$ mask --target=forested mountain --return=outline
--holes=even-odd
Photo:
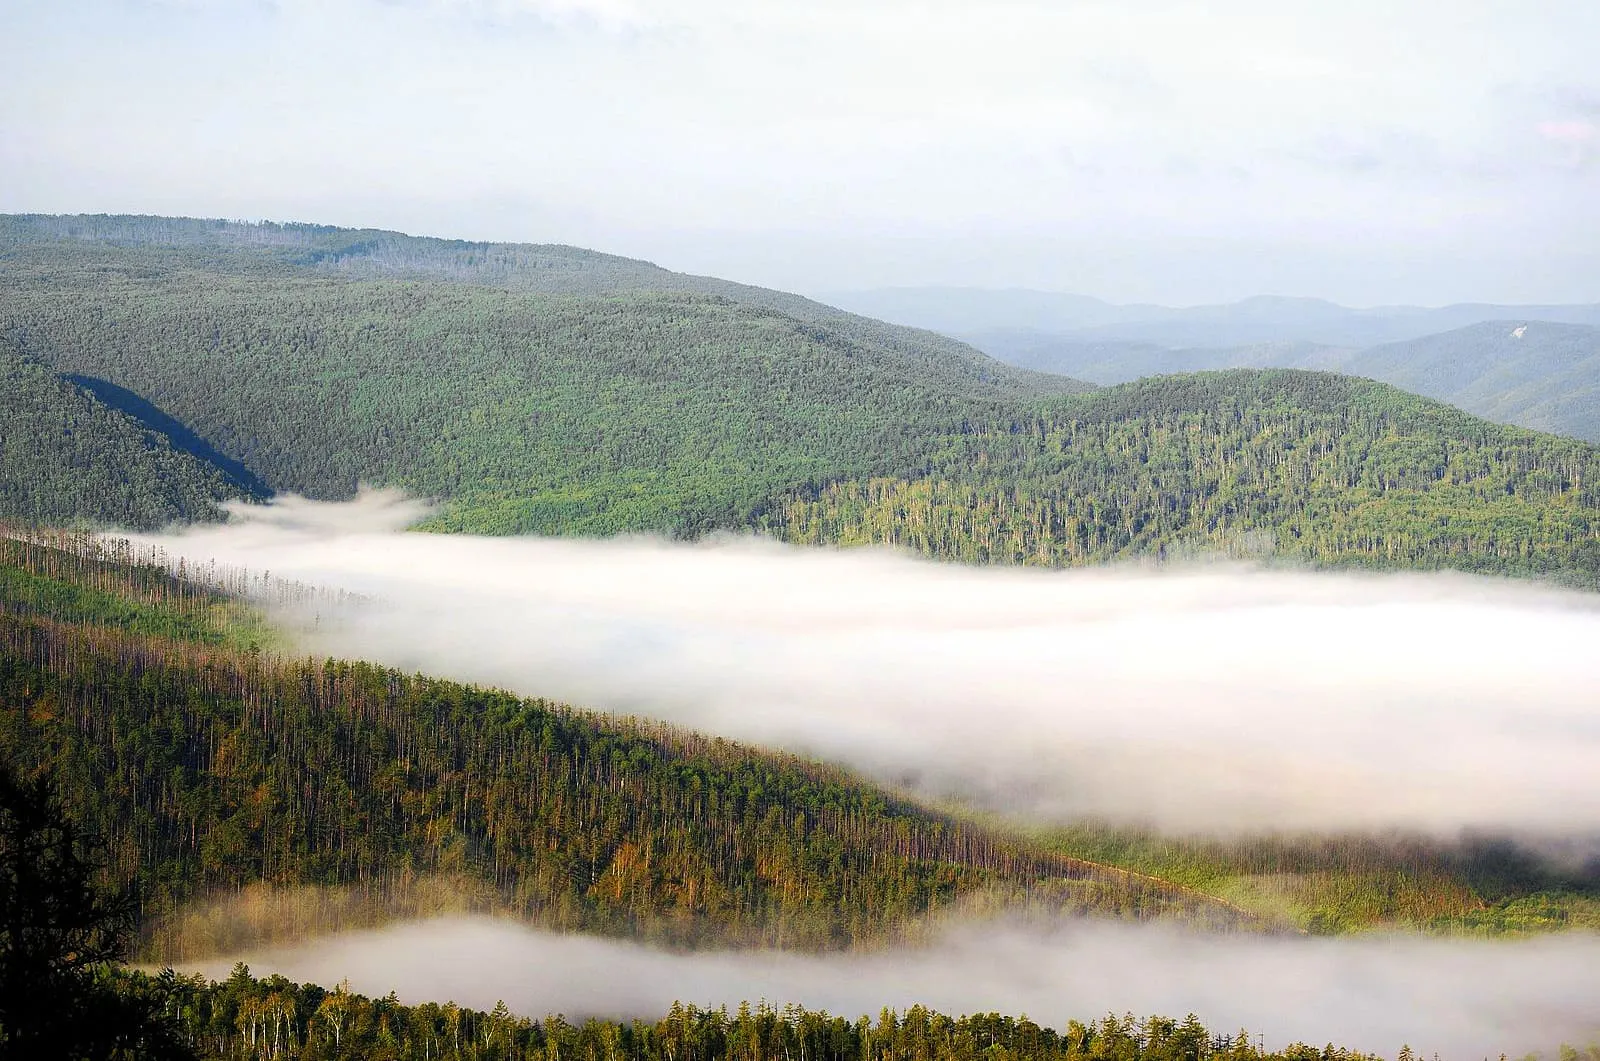
[[[666,270],[650,263],[571,246],[475,242],[418,237],[382,230],[348,230],[326,225],[250,223],[182,218],[92,215],[0,215],[0,262],[27,246],[50,262],[87,245],[116,246],[156,255],[161,267],[188,265],[215,271],[289,272],[352,279],[447,280],[538,294],[587,297],[645,292],[666,292],[712,296],[808,323],[826,325],[829,332],[864,345],[868,352],[920,366],[936,377],[951,374],[991,381],[1000,389],[1025,393],[1040,388],[1056,392],[1083,389],[1081,384],[1019,374],[963,343],[939,333],[860,316],[794,294]]]
[[[1108,1017],[1087,1023],[1073,1021],[1060,1031],[994,1012],[953,1018],[919,1006],[851,1019],[792,1005],[744,1004],[735,1012],[676,1004],[657,1020],[614,1021],[592,1018],[578,1025],[557,1014],[534,1020],[501,1006],[488,1013],[447,1003],[402,1004],[393,996],[375,1000],[343,989],[296,984],[280,976],[257,978],[241,965],[222,983],[178,976],[120,975],[117,987],[153,1012],[172,1015],[176,1033],[204,1061],[263,1056],[304,1061],[385,1057],[472,1061],[749,1061],[766,1058],[824,1061],[888,1058],[949,1061],[1203,1061],[1377,1061],[1342,1048],[1295,1045],[1272,1053],[1254,1044],[1248,1032],[1217,1034],[1195,1019]],[[1574,1052],[1572,1061],[1593,1061]]]
[[[959,344],[857,318],[794,297],[705,280],[570,248],[455,243],[315,227],[125,218],[9,218],[0,227],[0,336],[30,358],[164,412],[201,451],[272,489],[347,498],[363,480],[445,501],[433,529],[499,533],[600,534],[646,530],[691,537],[713,529],[760,530],[792,541],[823,544],[892,543],[943,558],[992,563],[1079,564],[1117,558],[1247,552],[1319,563],[1505,572],[1594,586],[1600,578],[1595,448],[1501,427],[1372,383],[1293,371],[1199,375],[1082,394],[1076,382],[1005,367]],[[98,497],[73,482],[67,503],[94,516]]]
[[[272,487],[320,497],[348,497],[359,480],[390,483],[454,502],[442,525],[490,532],[598,533],[645,529],[687,533],[746,524],[771,495],[807,482],[908,470],[918,462],[928,433],[957,430],[971,418],[998,419],[1019,397],[1081,386],[1014,370],[949,340],[848,317],[820,306],[804,320],[760,304],[790,296],[737,300],[653,267],[560,248],[531,248],[513,276],[527,280],[493,286],[441,280],[349,280],[346,257],[277,248],[36,241],[26,223],[13,219],[27,237],[0,244],[0,334],[61,372],[84,374],[124,387],[166,410]],[[221,232],[287,239],[299,230],[223,226]],[[447,245],[439,254],[472,257],[473,247]],[[173,222],[180,234],[201,223]],[[413,241],[430,253],[437,241]]]
[[[1080,295],[1019,289],[999,290],[938,287],[828,293],[826,300],[856,312],[904,324],[962,336],[1017,330],[1048,333],[1069,344],[1123,343],[1150,344],[1169,349],[1248,346],[1266,343],[1299,342],[1355,349],[1413,339],[1482,323],[1502,320],[1541,321],[1600,326],[1600,304],[1554,305],[1503,305],[1464,303],[1441,307],[1389,306],[1355,309],[1317,298],[1259,296],[1227,304],[1172,307],[1147,304],[1114,304]]]
[[[0,759],[22,776],[52,770],[73,817],[106,841],[110,875],[139,882],[145,952],[169,960],[397,916],[465,910],[495,911],[546,926],[675,941],[819,948],[883,941],[911,932],[940,910],[1038,909],[1143,916],[1169,912],[1232,923],[1254,919],[1203,895],[1072,858],[1003,832],[928,811],[829,766],[642,721],[619,719],[359,663],[278,658],[241,644],[240,616],[219,607],[221,594],[77,537],[0,539]]]
[[[1116,384],[1151,375],[1244,367],[1282,367],[1332,371],[1375,379],[1446,402],[1498,422],[1600,441],[1600,327],[1516,318],[1481,323],[1443,333],[1361,350],[1303,342],[1280,342],[1221,348],[1170,348],[1149,343],[1081,340],[1047,332],[1004,330],[970,336],[973,342],[1003,360],[1035,370],[1060,373],[1102,384]]]
[[[1600,585],[1600,449],[1582,442],[1490,424],[1447,406],[1349,376],[1270,370],[1161,377],[1043,405],[1038,416],[998,432],[976,431],[948,438],[919,477],[844,481],[792,495],[774,519],[777,531],[794,542],[891,543],[934,555],[980,562],[1079,564],[1127,557],[1232,554],[1295,558],[1323,564],[1439,568],[1557,577],[1579,585]]]
[[[141,419],[100,399],[86,382],[61,377],[49,367],[20,353],[13,343],[0,336],[0,513],[41,522],[103,521],[134,528],[155,528],[179,519],[220,517],[217,501],[251,494],[251,486],[187,447],[181,433],[174,439],[155,418]]]
[[[1600,327],[1555,323],[1525,318],[1490,322],[1406,342],[1376,347],[1329,365],[1337,371],[1378,379],[1450,403],[1489,419],[1600,442]]]

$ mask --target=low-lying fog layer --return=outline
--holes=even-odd
[[[225,525],[157,539],[175,554],[366,593],[377,601],[323,614],[306,627],[306,647],[672,722],[847,762],[885,778],[982,799],[1007,810],[1050,818],[1090,816],[1193,830],[1402,827],[1452,831],[1466,826],[1596,835],[1600,824],[1600,598],[1457,576],[1351,576],[1201,567],[1185,571],[968,569],[871,551],[806,550],[741,539],[694,546],[635,539],[594,542],[395,533],[419,511],[389,495],[369,495],[347,506],[288,501]]]
[[[1091,1020],[1110,1012],[1182,1016],[1193,1011],[1215,1032],[1264,1034],[1268,1045],[1329,1042],[1392,1056],[1406,1043],[1423,1055],[1474,1060],[1591,1041],[1600,1031],[1592,975],[1600,965],[1600,937],[1564,936],[1512,943],[1366,938],[1335,940],[1195,936],[1164,928],[1081,922],[1042,934],[996,927],[958,930],[927,951],[820,957],[764,952],[667,953],[631,943],[545,933],[484,919],[448,919],[330,938],[307,945],[240,956],[258,976],[277,971],[295,980],[332,984],[348,978],[353,990],[378,996],[395,989],[405,1002],[452,1000],[486,1010],[502,999],[518,1014],[659,1018],[675,999],[709,1006],[750,1001],[796,1002],[852,1018],[919,1002],[952,1015],[988,1011],[1027,1015],[1040,1024],[1062,1028],[1069,1019]],[[189,967],[222,979],[238,957]]]

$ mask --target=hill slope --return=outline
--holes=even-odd
[[[797,542],[894,543],[934,555],[980,562],[1082,564],[1120,558],[1221,553],[1295,558],[1322,564],[1430,568],[1551,576],[1580,585],[1600,585],[1600,448],[1574,440],[1503,427],[1371,381],[1319,373],[1240,370],[1150,379],[1048,404],[1035,419],[1002,431],[949,436],[922,476],[839,482],[790,497],[773,520],[776,531]]]
[[[449,909],[494,910],[547,926],[687,942],[826,948],[887,940],[942,909],[974,901],[1139,915],[1186,910],[1234,922],[1227,905],[1053,853],[1041,846],[923,809],[833,767],[646,722],[608,717],[358,663],[281,659],[237,647],[237,614],[219,610],[221,594],[80,539],[0,538],[0,759],[22,774],[53,768],[74,816],[107,840],[112,875],[140,881],[146,947],[166,957],[213,953],[268,938]]]
[[[1450,403],[1490,419],[1600,442],[1600,327],[1522,319],[1488,322],[1441,334],[1369,349],[1334,364],[1337,370],[1378,379]]]
[[[476,909],[552,926],[683,942],[762,943],[804,948],[879,943],[916,930],[944,909],[972,913],[1077,911],[1331,932],[1400,927],[1477,932],[1548,930],[1600,924],[1598,870],[1555,873],[1540,859],[1495,841],[1273,837],[1232,842],[1164,837],[1088,824],[1037,836],[929,811],[834,767],[636,720],[618,719],[360,664],[276,659],[259,649],[275,637],[250,609],[215,587],[245,585],[236,571],[190,580],[82,536],[0,533],[0,763],[25,771],[54,766],[74,814],[107,839],[114,876],[142,881],[144,952],[169,959],[233,952],[251,945],[397,918]],[[304,602],[306,589],[270,584]]]
[[[1307,373],[1230,373],[1078,394],[1079,384],[1003,367],[971,350],[804,302],[569,248],[461,244],[302,226],[247,226],[165,219],[8,219],[0,245],[0,334],[35,358],[157,406],[270,488],[342,499],[362,480],[444,500],[432,528],[493,533],[593,534],[757,529],[805,543],[892,542],[952,560],[1062,564],[1215,551],[1281,555],[1317,563],[1491,571],[1598,584],[1595,448],[1498,427],[1375,384]]]
[[[1282,342],[1223,348],[1174,348],[1128,341],[1087,341],[1050,333],[1010,330],[973,335],[973,341],[996,356],[1022,367],[1069,375],[1102,384],[1116,384],[1151,375],[1244,367],[1282,367],[1334,371],[1376,379],[1500,422],[1600,441],[1600,328],[1523,318],[1485,322],[1442,333],[1365,349],[1349,349],[1302,342]]]
[[[31,520],[61,523],[82,520],[153,529],[179,519],[219,518],[218,500],[250,495],[251,487],[188,448],[149,419],[142,420],[103,401],[82,382],[61,377],[45,365],[21,355],[12,344],[0,338],[0,512]]]
[[[650,263],[572,246],[476,242],[419,237],[384,230],[354,230],[320,225],[228,222],[185,218],[91,215],[0,215],[0,252],[31,258],[30,250],[51,261],[96,247],[119,247],[154,256],[167,267],[198,265],[210,271],[284,272],[350,279],[444,280],[535,294],[589,297],[648,292],[712,296],[813,324],[928,370],[934,377],[954,372],[992,381],[1002,390],[1063,392],[1084,389],[1082,384],[1016,372],[967,345],[943,334],[857,315],[790,293],[667,270]]]
[[[645,529],[684,533],[744,525],[773,493],[844,474],[887,474],[916,463],[928,434],[998,417],[1021,396],[1081,389],[1080,384],[1012,369],[949,340],[858,319],[788,296],[685,278],[645,265],[562,248],[488,248],[483,254],[523,255],[507,276],[484,268],[493,285],[438,279],[344,279],[345,272],[372,273],[390,258],[284,249],[42,240],[32,237],[1,244],[0,333],[59,371],[97,377],[158,404],[273,488],[326,498],[349,496],[363,479],[454,501],[442,525],[489,532],[600,533]],[[454,275],[448,261],[475,254],[471,246],[396,238],[414,272]],[[280,229],[238,226],[222,233],[279,238]],[[803,304],[804,320],[761,303]],[[182,233],[202,223],[172,222]]]

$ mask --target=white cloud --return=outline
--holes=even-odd
[[[1199,831],[1274,829],[1499,828],[1590,838],[1600,836],[1600,653],[1600,600],[1463,577],[1370,577],[1269,573],[1224,567],[1163,574],[1126,570],[1054,572],[945,566],[868,551],[843,553],[741,541],[690,547],[643,540],[598,542],[380,533],[385,494],[345,506],[294,501],[268,510],[271,519],[190,531],[165,543],[175,553],[375,595],[372,607],[321,616],[307,644],[312,652],[359,656],[795,749],[1049,821],[1092,816]],[[414,513],[403,506],[383,510],[400,522]]]

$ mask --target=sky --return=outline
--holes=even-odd
[[[1600,6],[1589,0],[1348,0],[872,0],[0,0],[0,211],[162,213],[387,227],[424,235],[580,244],[692,271],[804,292],[928,284],[1068,290],[1115,300],[1190,304],[1266,294],[1320,296],[1351,304],[1600,301]]]

